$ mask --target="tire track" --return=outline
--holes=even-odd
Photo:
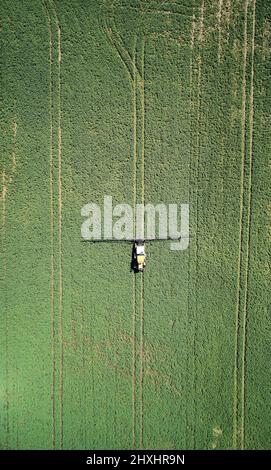
[[[145,202],[145,85],[144,81],[145,77],[145,37],[142,38],[141,59],[141,79],[140,84],[141,98],[140,102],[141,108],[141,190],[142,192],[141,197],[143,206]],[[140,359],[141,363],[140,368],[140,403],[141,401],[140,410],[141,421],[140,436],[140,448],[143,449],[144,418],[143,388],[144,372],[144,273],[142,273],[141,278],[141,302],[140,306],[141,310],[140,321],[140,339],[141,343],[140,348]],[[144,228],[144,218],[143,220],[143,230]]]
[[[113,49],[117,54],[120,60],[123,64],[132,83],[134,79],[134,71],[136,74],[139,81],[141,77],[138,67],[135,61],[134,63],[134,59],[125,46],[122,38],[119,33],[117,28],[113,17],[113,13],[111,11],[111,23],[109,26],[107,17],[108,11],[105,11],[103,15],[102,11],[99,16],[99,20],[101,25],[102,30],[105,34],[107,41]]]
[[[242,360],[241,394],[242,411],[241,424],[241,449],[245,449],[245,417],[246,395],[245,383],[246,365],[247,330],[247,320],[248,290],[250,255],[251,228],[252,210],[252,186],[253,164],[253,150],[254,128],[254,67],[255,45],[256,19],[256,0],[253,0],[253,19],[252,34],[251,57],[251,63],[250,104],[249,127],[249,171],[248,194],[248,215],[247,220],[248,234],[246,248],[245,286],[244,299],[244,316],[243,321],[244,325],[243,329]]]
[[[17,162],[16,161],[16,151],[17,133],[17,122],[16,117],[13,122],[13,146],[12,159],[12,163],[11,174],[9,178],[9,183],[11,183],[13,179],[14,174],[15,174]]]
[[[198,75],[197,80],[197,109],[198,107],[197,116],[197,123],[196,152],[196,183],[198,186],[199,176],[199,164],[200,142],[200,118],[201,120],[200,111],[201,102],[200,98],[201,78],[201,72],[202,60],[200,55],[197,60],[197,64],[198,69],[197,71]],[[197,295],[196,293],[195,303],[195,325],[194,332],[193,349],[194,355],[193,353],[195,363],[194,366],[194,382],[193,386],[194,406],[194,414],[196,414],[196,371],[197,367],[196,358],[197,329],[198,305]],[[197,292],[198,261],[199,254],[198,237],[199,204],[198,188],[196,191],[196,202],[195,206],[196,216],[196,226],[195,249],[195,261],[196,269],[195,267],[196,275],[196,292]],[[193,448],[195,448],[195,436],[193,436]]]
[[[117,29],[114,18],[112,18],[112,27],[113,25],[112,31],[114,35],[117,46],[118,44],[119,49],[126,58],[126,61],[125,61],[127,68],[133,72],[135,68],[136,73],[139,77],[139,79],[141,75],[136,63],[133,62],[133,59],[129,52],[129,51],[125,46],[122,38]]]
[[[57,213],[53,215],[57,216],[57,228],[54,234],[57,238],[54,248],[54,282],[58,282],[58,317],[56,323],[56,289],[54,289],[54,325],[55,349],[57,345],[59,351],[58,358],[55,351],[55,370],[57,370],[57,363],[59,372],[57,377],[55,371],[55,395],[58,387],[59,400],[58,413],[59,422],[58,435],[59,449],[63,449],[63,408],[64,386],[63,376],[64,364],[64,349],[63,326],[63,270],[62,235],[62,116],[61,93],[61,64],[62,60],[61,53],[61,29],[56,7],[53,0],[48,0],[48,6],[49,16],[53,18],[56,26],[56,53],[57,51],[56,61],[57,65],[55,90],[56,96],[55,122],[57,145],[56,157],[57,169],[54,169],[54,158],[52,164],[53,176],[56,171],[55,180],[57,183],[57,194],[54,196],[57,202]],[[58,262],[55,261],[56,249],[58,254]],[[55,399],[55,424],[56,422],[56,396]],[[52,47],[51,52],[53,52],[53,36],[52,39]],[[55,430],[55,441],[57,434]],[[53,99],[52,101],[52,109],[53,107]],[[53,227],[56,227],[54,222]]]
[[[217,14],[218,22],[218,60],[219,64],[221,60],[222,47],[221,40],[222,42],[221,34],[222,36],[221,27],[221,21],[223,4],[223,0],[218,0],[218,16]]]
[[[17,164],[16,157],[16,153],[17,131],[17,122],[16,117],[15,117],[12,124],[13,140],[13,148],[11,158],[11,166],[10,171],[7,171],[7,168],[3,167],[2,176],[2,190],[0,193],[0,200],[4,200],[8,191],[9,187],[13,180],[16,169]]]
[[[141,320],[140,331],[141,340],[140,357],[141,362],[140,373],[140,417],[141,421],[140,432],[140,448],[143,449],[144,425],[144,407],[143,394],[144,366],[144,274],[142,271],[141,280],[141,315],[140,322]]]
[[[107,39],[112,48],[116,51],[118,56],[120,60],[123,64],[129,76],[129,80],[130,79],[132,83],[134,78],[134,70],[136,70],[136,74],[140,76],[139,72],[137,68],[136,63],[134,63],[133,59],[129,54],[125,47],[123,46],[122,41],[119,37],[114,23],[110,28],[105,17],[104,20],[100,20],[103,25],[102,28],[105,33]]]
[[[6,220],[6,195],[7,191],[6,182],[6,175],[5,168],[3,168],[2,175],[2,191],[1,195],[2,205],[2,228],[3,232],[4,232]],[[3,235],[3,239],[4,241],[4,237]]]
[[[61,32],[58,19],[57,18],[58,28],[58,100],[59,98],[58,107],[58,188],[59,192],[58,197],[58,219],[59,241],[59,307],[60,329],[60,448],[63,449],[63,396],[64,392],[63,387],[63,364],[64,360],[63,341],[63,281],[62,258],[62,126],[61,95]]]
[[[44,6],[48,23],[49,39],[49,102],[50,124],[50,227],[51,249],[51,315],[51,331],[52,353],[52,422],[53,420],[52,428],[52,446],[54,450],[56,446],[56,433],[55,410],[55,396],[56,374],[56,365],[55,342],[55,308],[54,304],[55,294],[55,271],[54,248],[54,172],[53,170],[54,166],[53,143],[53,101],[52,96],[53,92],[52,77],[52,28],[50,15],[45,3]]]
[[[141,114],[142,121],[141,126],[142,124],[141,131],[141,147],[142,151],[141,158],[141,167],[142,189],[142,204],[144,204],[145,198],[145,85],[144,81],[145,59],[145,37],[143,37],[142,44],[142,54],[141,59],[142,61],[141,66],[142,68],[140,85],[141,91],[141,110],[142,116]]]
[[[191,304],[190,291],[189,286],[191,287],[192,283],[191,272],[191,250],[189,250],[188,271],[188,298],[187,321],[187,327],[188,329],[186,339],[187,350],[186,365],[186,375],[187,379],[186,384],[186,399],[187,405],[185,409],[186,431],[185,435],[186,449],[193,447],[188,441],[188,434],[187,430],[189,429],[188,406],[189,399],[191,396],[191,388],[190,390],[191,381],[187,378],[189,378],[189,371],[190,369],[193,377],[194,371],[194,355],[187,354],[190,348],[188,336],[193,334],[189,329],[189,313],[191,310]],[[190,78],[189,82],[190,90],[190,116],[191,148],[192,150],[193,134],[193,124],[192,113],[194,113],[193,92],[193,78],[194,56],[195,30],[196,23],[195,22],[195,14],[193,14],[191,25],[190,57]],[[191,162],[192,153],[190,149],[189,174],[189,205],[192,199],[191,182],[191,171],[192,173]],[[189,357],[192,357],[192,366],[189,365]],[[194,442],[194,437],[192,432],[192,442]],[[191,419],[193,420],[194,413]]]
[[[2,213],[1,240],[3,260],[3,269],[4,297],[5,299],[3,312],[4,314],[3,325],[5,332],[5,347],[4,345],[5,353],[5,387],[6,415],[6,449],[9,449],[10,437],[10,409],[9,386],[9,379],[10,375],[9,366],[9,317],[7,303],[7,287],[6,283],[7,275],[7,253],[5,244],[6,238],[6,229],[7,211],[6,198],[9,187],[13,179],[16,169],[16,154],[17,132],[17,120],[15,115],[12,124],[12,140],[11,163],[11,167],[8,172],[4,162],[2,173],[2,190],[0,194],[0,199],[2,203]]]
[[[230,33],[230,28],[232,13],[232,7],[231,0],[227,0],[226,3],[226,14],[227,32],[227,45],[229,45]]]
[[[199,38],[198,36],[200,50],[197,59],[197,119],[196,117],[197,125],[196,150],[196,167],[195,171],[196,177],[196,184],[198,189],[199,175],[200,144],[201,145],[200,139],[201,117],[201,98],[202,76],[202,46],[204,34],[204,22],[205,0],[202,0],[200,11]],[[194,382],[193,386],[194,406],[194,416],[196,413],[196,371],[197,367],[196,358],[197,329],[198,305],[198,299],[196,294],[195,303],[195,319],[194,338],[193,342],[194,360],[195,360],[194,367]],[[197,286],[197,282],[199,255],[198,237],[199,205],[199,192],[196,188],[196,226],[195,249],[196,280],[195,282],[196,286],[196,292],[198,291]],[[194,449],[196,444],[195,439],[195,428],[194,426],[193,445]]]
[[[191,13],[183,12],[175,10],[170,9],[148,8],[142,8],[127,6],[123,6],[119,5],[118,8],[119,10],[125,9],[125,11],[135,11],[136,13],[140,13],[142,14],[147,13],[160,14],[168,16],[174,15],[178,15],[183,17],[186,18],[191,18]],[[171,5],[181,6],[175,3],[173,3],[168,5],[168,7],[173,6]],[[183,5],[182,5],[183,8],[185,6]],[[187,7],[185,8],[189,8],[191,7]]]
[[[132,449],[136,448],[136,304],[135,291],[136,287],[135,282],[135,275],[132,275],[132,303],[133,307],[132,314],[132,332],[133,340],[132,363],[133,371],[132,380],[132,435]]]
[[[7,300],[6,302],[7,292],[6,279],[7,275],[6,252],[5,246],[4,242],[6,238],[6,178],[5,169],[3,169],[2,174],[2,192],[1,196],[2,202],[2,242],[3,264],[3,269],[4,289],[5,301],[4,305],[5,321],[5,357],[5,382],[6,380],[5,389],[6,415],[6,449],[9,449],[9,440],[10,429],[9,410],[10,406],[9,397],[9,347],[8,342],[9,334],[8,321]]]
[[[4,207],[6,194],[7,192],[7,188],[8,190],[6,183],[6,173],[5,166],[2,171],[2,190],[0,194],[0,200],[2,200],[2,203]],[[2,212],[3,220],[3,225],[5,222],[5,212],[6,211]]]
[[[133,70],[132,95],[133,117],[133,197],[134,219],[134,233],[135,235],[136,225],[135,211],[136,205],[136,189],[137,173],[136,169],[137,161],[137,115],[136,92],[136,85],[137,81],[136,76],[136,55],[137,37],[135,39],[133,62],[134,65]],[[136,446],[136,297],[135,293],[136,287],[135,280],[135,276],[133,273],[132,278],[132,302],[133,308],[132,317],[133,351],[132,355],[133,365],[132,388],[132,405],[133,447],[134,449]]]
[[[137,85],[136,62],[136,56],[137,38],[135,38],[134,53],[133,63],[134,65],[133,69],[132,94],[133,118],[133,197],[134,219],[134,237],[136,232],[136,220],[135,216],[136,200],[136,196],[137,174]]]
[[[204,25],[205,7],[205,0],[202,0],[200,11],[200,25],[199,40],[201,44],[202,44],[204,37]]]
[[[136,56],[139,55],[140,73],[134,66],[134,81],[133,92],[134,114],[134,163],[133,167],[134,175],[134,207],[136,207],[137,197],[137,191],[141,192],[141,203],[144,204],[145,193],[144,182],[144,164],[145,150],[144,146],[145,136],[145,95],[144,78],[145,56],[145,39],[143,36],[140,41],[136,40],[134,56],[134,64],[136,64]],[[135,406],[135,448],[143,448],[144,416],[143,391],[144,369],[144,278],[142,272],[141,279],[135,278],[136,274],[134,276],[134,288],[133,297],[135,301],[134,308],[135,353],[135,395],[136,399]],[[137,181],[139,177],[140,186],[137,188]]]
[[[234,449],[237,449],[238,445],[239,421],[238,410],[239,385],[238,387],[238,366],[239,344],[240,325],[241,289],[242,260],[243,240],[243,233],[244,195],[245,170],[246,162],[246,119],[247,105],[246,101],[247,83],[246,76],[248,47],[247,43],[248,39],[248,0],[245,0],[244,9],[245,18],[244,21],[244,34],[243,57],[243,68],[242,91],[242,142],[241,146],[242,158],[240,182],[240,195],[239,232],[239,243],[238,264],[237,287],[236,316],[235,317],[235,353],[234,376],[234,383],[233,385],[234,389],[233,412],[234,417],[233,428],[233,445]]]

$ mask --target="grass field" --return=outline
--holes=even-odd
[[[269,449],[271,441],[271,381],[270,240],[271,64],[271,3],[267,0],[1,0],[1,96],[2,100],[1,197],[0,449]],[[147,243],[148,262],[144,274],[130,274],[131,244],[90,244],[81,242],[81,208],[90,201],[102,205],[104,195],[112,195],[114,203],[190,203],[190,244],[186,251],[170,251],[169,242]]]

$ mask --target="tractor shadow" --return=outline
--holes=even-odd
[[[130,272],[138,273],[139,272],[137,264],[136,257],[135,245],[133,244],[132,252],[131,257],[130,268]]]
[[[139,272],[138,267],[136,256],[136,245],[134,242],[133,244],[131,258],[130,268],[130,272],[134,272],[135,274]]]

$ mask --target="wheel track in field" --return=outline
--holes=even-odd
[[[129,6],[124,6],[118,5],[118,10],[124,10],[134,11],[137,13],[143,13],[141,14],[148,13],[170,16],[173,15],[178,15],[184,17],[191,18],[192,16],[191,12],[187,11],[193,7],[182,5],[178,4],[180,3],[174,2],[168,3],[166,2],[162,4],[167,8],[163,9],[159,8],[152,7],[154,8],[138,8],[136,5],[135,7]],[[177,9],[177,10],[172,9],[173,5],[180,9],[180,7],[184,9],[183,11]],[[185,9],[187,10],[186,12]]]
[[[136,56],[137,40],[136,36],[134,46],[133,69],[132,92],[133,119],[133,198],[134,220],[134,235],[136,230],[136,219],[135,217],[136,201],[137,174],[136,168],[137,166],[137,84],[136,61]]]
[[[196,148],[196,170],[195,168],[197,190],[196,188],[196,227],[195,250],[195,267],[196,276],[195,285],[196,289],[195,304],[195,316],[194,321],[195,321],[193,345],[194,367],[193,387],[194,407],[194,421],[195,423],[196,411],[196,372],[197,368],[196,357],[197,329],[198,306],[197,287],[199,267],[199,250],[198,239],[199,235],[198,231],[199,225],[199,193],[198,189],[199,179],[199,171],[200,149],[201,144],[200,133],[202,115],[201,112],[201,99],[202,77],[202,46],[204,35],[204,22],[205,4],[205,0],[202,0],[200,11],[199,26],[199,35],[198,39],[199,43],[199,48],[197,59],[197,94],[196,98],[197,102],[197,119],[196,117],[197,125]],[[192,440],[193,438],[193,449],[196,445],[195,427],[194,425]]]
[[[200,138],[201,114],[201,97],[202,75],[202,54],[201,50],[204,36],[205,0],[202,0],[201,6],[199,10],[200,14],[197,18],[194,12],[192,19],[191,25],[190,56],[190,95],[191,135],[191,149],[195,157],[194,168],[192,166],[190,157],[189,174],[189,197],[190,205],[193,200],[195,201],[195,220],[196,232],[194,254],[195,266],[193,271],[191,264],[191,252],[189,252],[189,259],[188,276],[190,289],[195,293],[194,298],[194,305],[188,291],[188,311],[194,311],[191,327],[189,327],[189,334],[191,338],[191,344],[192,354],[190,370],[191,370],[191,379],[190,390],[188,387],[186,399],[188,405],[188,400],[192,398],[192,413],[190,427],[188,421],[188,407],[186,407],[186,430],[191,428],[191,435],[186,434],[186,448],[195,449],[195,427],[196,405],[196,370],[197,366],[196,361],[197,319],[197,294],[198,252],[199,252],[198,241],[198,223],[199,215],[198,211],[199,201],[198,190],[193,188],[197,188],[199,179]],[[195,85],[196,89],[194,94],[194,74],[195,76]],[[195,106],[193,102],[196,102],[196,112],[194,117]],[[196,63],[196,70],[194,73],[194,63]],[[196,138],[193,137],[196,131]]]
[[[62,257],[62,122],[61,99],[61,32],[57,15],[56,13],[58,32],[58,94],[59,102],[58,117],[59,121],[58,126],[58,187],[59,191],[58,204],[58,217],[59,239],[59,306],[60,328],[60,448],[63,449],[63,396],[64,392],[63,387],[64,384],[63,379],[63,364],[64,360],[63,341],[63,280]]]
[[[140,418],[141,422],[140,429],[140,448],[143,449],[144,447],[143,443],[144,433],[144,398],[143,394],[144,386],[143,379],[144,381],[144,272],[141,275],[141,302],[140,307],[141,311],[140,324],[140,362],[141,360],[140,369]]]
[[[232,0],[226,0],[226,15],[227,33],[227,45],[229,45],[230,33],[230,27],[232,16]]]
[[[191,380],[192,379],[188,380],[189,375],[188,374],[190,369],[193,381],[194,371],[194,355],[190,355],[187,352],[186,365],[186,374],[187,378],[186,385],[186,399],[187,405],[185,409],[186,431],[185,435],[186,449],[193,447],[194,437],[193,433],[194,431],[194,425],[191,424],[192,428],[191,439],[192,445],[190,445],[188,431],[190,429],[188,413],[188,403],[191,396]],[[193,89],[193,79],[194,57],[195,32],[196,22],[195,13],[193,15],[191,25],[190,57],[190,115],[191,149],[192,149],[193,135],[193,120],[192,116],[194,112]],[[189,287],[192,283],[191,274],[191,252],[189,249],[188,274],[188,299],[187,322],[187,327],[188,329],[186,338],[187,338],[187,351],[191,350],[188,342],[189,338],[188,337],[194,334],[189,326],[189,313],[191,309],[191,304],[190,291]],[[191,178],[192,164],[191,166],[192,150],[190,156],[189,167],[189,204],[191,201],[193,195],[191,189]],[[192,363],[190,366],[189,359],[192,356]],[[193,422],[193,411],[191,419]]]
[[[133,320],[134,348],[133,355],[134,359],[133,382],[133,413],[133,424],[134,434],[133,443],[135,448],[143,448],[144,418],[143,391],[144,369],[144,276],[142,272],[139,286],[139,279],[134,276],[133,286],[134,290],[133,295]],[[145,46],[145,38],[140,39],[136,38],[135,41],[133,60],[134,65],[132,91],[133,111],[133,128],[134,132],[133,141],[133,193],[134,211],[136,206],[137,198],[138,162],[140,166],[139,177],[141,181],[141,203],[144,204],[144,195],[145,191],[144,184],[144,162],[145,118],[145,97],[144,76],[145,60],[144,56]],[[138,70],[136,66],[137,53],[138,53],[140,62],[141,70]],[[138,153],[138,138],[140,141],[140,156]],[[138,306],[136,301],[137,297],[137,288],[139,290]],[[134,213],[134,230],[136,229],[135,218],[135,210]],[[139,48],[139,53],[137,50],[137,45]],[[140,130],[137,126],[141,126]]]
[[[248,54],[248,16],[249,0],[245,0],[245,6],[243,64],[242,105],[242,160],[240,186],[239,247],[238,262],[237,293],[235,331],[235,354],[234,377],[234,399],[233,446],[235,448],[245,449],[245,407],[246,395],[245,384],[246,362],[247,332],[247,312],[248,290],[248,283],[250,256],[249,257],[252,208],[251,202],[252,198],[253,149],[254,121],[254,61],[255,39],[256,17],[256,0],[252,0],[253,10],[252,18],[251,51],[251,65],[249,111],[249,148],[247,153],[246,139],[247,137],[247,76]]]
[[[55,309],[54,305],[55,287],[55,271],[54,248],[54,176],[53,171],[54,163],[53,140],[53,114],[52,105],[53,107],[52,98],[53,91],[52,76],[52,28],[50,15],[45,2],[43,3],[48,21],[49,41],[49,77],[50,83],[49,96],[50,130],[50,226],[51,248],[51,330],[52,352],[52,363],[53,365],[52,380],[52,446],[55,450],[56,438],[55,407],[55,388],[56,366],[55,343]]]
[[[218,10],[216,15],[217,19],[218,39],[218,55],[217,53],[218,61],[219,65],[222,59],[223,53],[223,42],[225,42],[228,46],[229,42],[230,30],[230,25],[232,12],[231,7],[232,9],[232,4],[231,0],[218,0]],[[223,38],[223,32],[226,35]]]
[[[135,277],[136,276],[132,275],[132,304],[133,308],[132,313],[132,325],[133,347],[132,358],[133,366],[132,364],[133,369],[132,382],[132,448],[134,449],[136,446],[136,303],[135,292],[136,286],[135,281]]]
[[[144,206],[145,200],[145,85],[144,81],[145,77],[145,36],[142,39],[141,64],[141,70],[140,93],[141,115],[141,193],[142,203]],[[143,449],[144,425],[144,401],[143,392],[144,382],[143,384],[144,376],[144,271],[141,275],[141,302],[140,309],[141,307],[140,330],[140,339],[141,343],[140,350],[140,358],[141,362],[140,373],[140,396],[141,408],[140,413],[141,417],[140,438],[140,448]]]
[[[133,62],[132,102],[133,110],[133,193],[134,225],[134,234],[136,227],[135,211],[136,205],[136,196],[137,174],[136,170],[137,160],[137,114],[136,91],[136,56],[137,38],[135,38]],[[136,299],[135,292],[136,286],[135,279],[135,275],[132,275],[133,282],[132,283],[132,306],[133,304],[132,318],[133,350],[133,357],[132,398],[132,417],[133,439],[133,448],[137,447],[136,446],[136,380]]]
[[[246,359],[247,337],[247,318],[248,314],[247,310],[248,306],[248,287],[249,277],[250,255],[251,228],[252,210],[252,187],[253,165],[254,128],[254,66],[255,44],[256,20],[256,0],[253,0],[253,19],[252,34],[251,57],[251,66],[250,89],[250,102],[249,125],[249,170],[248,193],[248,212],[247,221],[248,233],[246,247],[245,285],[244,300],[244,331],[242,349],[242,380],[241,391],[242,409],[241,432],[241,449],[245,449],[245,417],[246,395],[245,381],[246,377]]]
[[[53,421],[52,440],[53,448],[59,447],[56,444],[56,414],[57,360],[56,345],[58,340],[60,350],[58,359],[59,377],[59,433],[58,438],[60,450],[63,448],[63,360],[64,356],[63,352],[63,280],[62,257],[62,129],[61,125],[62,121],[61,98],[61,32],[60,25],[54,1],[48,0],[43,3],[46,13],[48,23],[49,37],[49,74],[50,82],[49,86],[50,126],[50,222],[51,244],[51,324],[52,346],[52,366],[53,370],[52,385],[52,417]],[[58,189],[58,195],[57,200],[58,206],[57,211],[58,255],[59,259],[58,264],[55,260],[56,252],[56,245],[54,241],[55,224],[54,219],[55,215],[54,206],[55,201],[54,190],[55,181],[57,181]],[[54,156],[54,127],[56,127],[54,120],[54,92],[56,95],[57,117],[57,177],[55,177],[54,172],[55,161]],[[53,30],[53,23],[55,23],[57,34],[56,46],[57,54],[57,73],[56,71],[57,83],[54,90],[53,79],[53,67],[54,63],[53,56],[54,45]],[[56,319],[56,304],[55,300],[56,290],[56,279],[58,275],[59,294],[58,297],[58,319]],[[56,335],[56,328],[58,328],[58,335]]]
[[[221,45],[222,37],[221,24],[222,16],[223,0],[218,0],[218,12],[217,16],[218,22],[218,60],[219,64],[221,60],[222,48],[222,43]]]
[[[9,405],[10,407],[9,398],[9,353],[8,340],[9,336],[8,319],[8,315],[6,298],[7,294],[7,287],[5,282],[7,275],[6,254],[6,250],[4,242],[6,237],[6,193],[5,189],[6,185],[6,178],[5,171],[3,168],[2,175],[2,193],[1,197],[2,203],[2,237],[1,235],[2,243],[3,265],[4,292],[5,298],[5,305],[4,309],[5,317],[5,354],[5,391],[6,413],[6,449],[9,449],[10,420],[9,417]]]
[[[141,140],[142,153],[141,158],[141,170],[142,192],[142,204],[144,204],[145,200],[145,80],[144,72],[145,70],[145,37],[143,37],[142,40],[141,69],[141,79],[140,83],[141,97],[141,112],[142,126],[141,131],[142,129]]]
[[[7,276],[7,259],[5,243],[6,237],[6,224],[7,212],[6,199],[8,192],[9,186],[12,182],[16,169],[17,162],[16,161],[17,129],[17,120],[16,114],[12,122],[12,142],[11,165],[10,171],[7,170],[5,163],[4,163],[2,171],[2,190],[0,194],[0,200],[2,203],[2,227],[1,240],[3,260],[3,266],[4,296],[5,300],[4,305],[4,315],[5,317],[3,321],[4,325],[5,333],[5,386],[6,416],[6,449],[9,449],[10,423],[10,411],[9,388],[9,345],[8,341],[9,335],[9,318],[7,304],[7,287],[5,283]]]
[[[114,20],[111,18],[112,23],[110,26],[106,17],[100,15],[100,22],[108,42],[110,46],[117,54],[119,58],[127,72],[132,83],[133,83],[134,79],[134,72],[136,75],[140,80],[140,74],[136,64],[126,48],[125,47],[122,39],[117,30]]]
[[[248,4],[248,0],[246,0],[245,3],[244,37],[243,56],[243,71],[242,94],[242,167],[240,185],[240,203],[239,226],[239,245],[238,264],[237,287],[236,317],[235,324],[235,354],[234,377],[234,401],[233,405],[234,407],[233,411],[234,415],[233,432],[233,447],[237,450],[238,444],[239,421],[238,416],[238,359],[240,319],[241,284],[242,253],[243,226],[242,226],[244,206],[244,187],[245,165],[245,147],[246,125],[246,91],[247,85],[246,80],[247,58],[247,24]]]
[[[13,180],[16,170],[17,163],[16,158],[17,133],[17,120],[16,115],[12,122],[13,145],[13,147],[11,157],[11,167],[9,172],[7,167],[4,162],[2,173],[2,190],[0,193],[0,198],[3,202],[4,203],[9,187]],[[5,224],[5,219],[4,222]]]

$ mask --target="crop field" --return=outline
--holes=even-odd
[[[270,257],[271,51],[271,1],[261,0],[2,0],[0,17],[1,57],[1,123],[0,200],[1,210],[0,341],[0,449],[271,449],[271,362]],[[146,242],[147,262],[144,273],[130,273],[131,243],[84,243],[81,236],[81,208],[88,203],[103,205],[104,195],[112,196],[114,203],[189,204],[190,218],[189,247],[182,251],[170,251],[170,241]]]

